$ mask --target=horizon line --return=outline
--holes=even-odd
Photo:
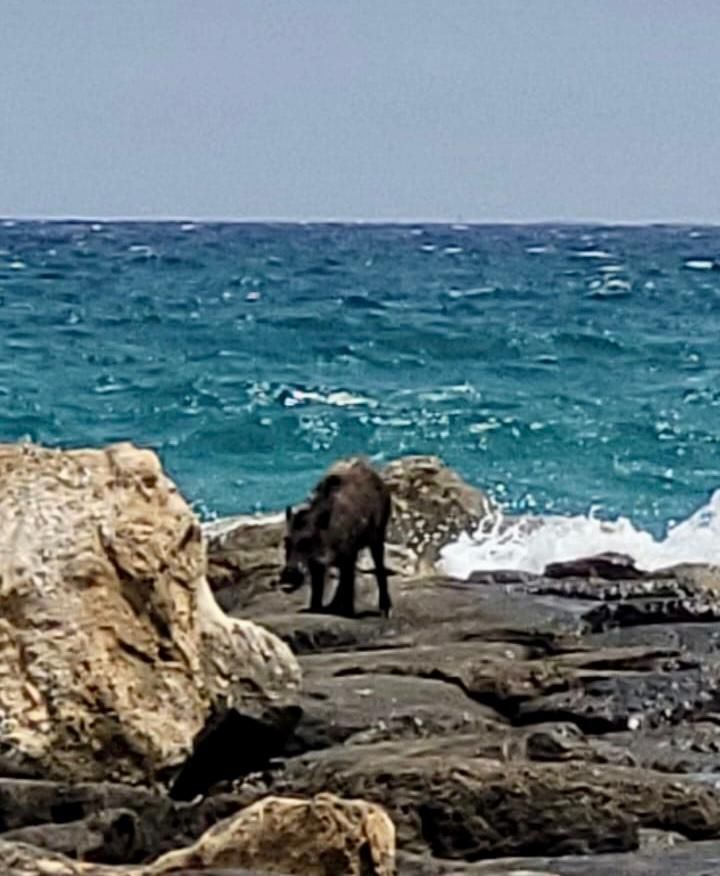
[[[356,225],[417,225],[482,226],[512,225],[531,226],[557,225],[566,226],[585,226],[592,225],[609,227],[686,226],[714,227],[720,225],[720,219],[608,219],[586,218],[546,218],[540,219],[405,217],[394,218],[324,217],[240,216],[195,216],[179,214],[126,215],[56,214],[18,214],[0,215],[0,223],[17,222],[81,222],[110,223],[115,222],[138,223],[170,223],[247,224],[328,225],[333,224]]]

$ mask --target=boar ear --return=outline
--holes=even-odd
[[[329,526],[330,520],[330,509],[325,509],[317,516],[316,522],[318,529],[323,530],[327,530]]]
[[[287,523],[291,523],[293,517],[293,513],[292,506],[288,505],[286,508],[285,514],[285,518]]]

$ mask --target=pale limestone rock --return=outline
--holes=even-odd
[[[100,450],[55,451],[34,445],[0,445],[0,743],[23,761],[36,765],[49,777],[83,780],[112,779],[132,782],[151,779],[157,770],[181,762],[218,697],[234,702],[249,694],[264,700],[285,696],[299,684],[299,667],[289,649],[275,636],[250,622],[229,620],[218,608],[205,580],[206,554],[199,524],[152,452],[125,443]]]
[[[95,876],[112,876],[118,874],[140,876],[139,871],[135,870],[83,863],[71,859],[66,856],[23,843],[5,841],[0,838],[0,859],[4,876],[83,876],[91,873]]]
[[[480,524],[491,524],[498,519],[498,509],[485,493],[463,481],[461,477],[435,456],[407,456],[391,462],[381,472],[392,493],[393,510],[388,531],[391,562],[394,557],[392,547],[396,546],[395,556],[406,574],[432,574],[435,570],[442,548],[454,541],[462,534],[472,535]]]
[[[147,876],[163,876],[192,868],[232,868],[237,867],[304,876],[390,876],[395,873],[395,827],[385,811],[377,805],[361,800],[342,799],[330,794],[319,794],[313,798],[267,797],[213,826],[192,846],[167,853],[146,869]]]

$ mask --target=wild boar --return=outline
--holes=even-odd
[[[391,499],[389,491],[381,477],[365,460],[356,459],[336,463],[318,483],[308,501],[295,510],[290,506],[286,509],[285,564],[280,576],[280,584],[287,593],[302,587],[309,576],[311,591],[309,611],[330,613],[351,617],[355,615],[354,598],[356,560],[360,551],[368,547],[372,556],[379,594],[379,610],[385,617],[389,616],[391,608],[384,557],[385,535],[391,512]],[[333,600],[324,608],[323,601],[326,572],[332,566],[339,570],[339,581]]]

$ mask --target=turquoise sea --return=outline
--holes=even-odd
[[[55,446],[97,445],[124,439],[152,447],[203,517],[277,508],[301,498],[329,463],[341,456],[362,451],[379,462],[410,453],[437,453],[468,480],[492,493],[509,514],[621,517],[657,538],[707,504],[720,480],[720,228],[677,226],[278,224],[147,222],[5,221],[0,223],[0,441],[28,438]]]

